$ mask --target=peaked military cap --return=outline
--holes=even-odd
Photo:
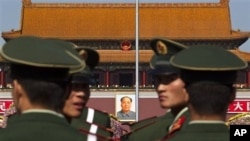
[[[75,44],[75,49],[81,57],[82,59],[86,61],[86,65],[85,69],[80,72],[73,75],[72,79],[72,83],[82,83],[95,84],[95,80],[93,78],[94,75],[92,71],[98,65],[100,57],[99,56],[98,52],[93,49],[85,47],[77,47]]]
[[[74,48],[75,48],[75,44],[72,44],[72,43],[68,41],[62,40],[55,38],[47,38],[47,40],[49,40],[60,45],[65,49],[69,51],[73,54],[79,58],[80,58],[80,59],[85,65],[84,69],[86,69],[87,65],[86,66],[86,61],[82,59],[82,58]],[[78,69],[79,66],[74,66],[70,68],[73,70]],[[72,71],[69,73],[73,73],[78,72],[80,71]],[[81,70],[83,70],[82,68]]]
[[[63,41],[59,43],[51,40],[48,40],[33,36],[22,36],[11,40],[6,43],[1,49],[0,53],[3,58],[10,63],[11,69],[11,76],[16,78],[19,77],[27,78],[44,79],[50,79],[65,78],[69,72],[79,72],[85,67],[85,63],[76,55],[75,50],[71,50],[65,46],[68,46]]]
[[[92,70],[99,64],[99,60],[100,58],[98,52],[96,50],[86,47],[77,47],[75,48],[76,50],[82,58],[82,59],[86,61],[87,66]]]
[[[161,74],[168,75],[173,73],[177,73],[179,70],[171,65],[169,62],[170,58],[176,53],[182,50],[187,48],[188,47],[184,45],[175,41],[168,39],[158,38],[151,40],[151,47],[154,52],[154,54],[151,59],[150,62],[150,66],[153,70],[152,69],[151,74],[156,75]]]
[[[180,52],[171,58],[170,62],[172,65],[181,69],[181,78],[186,82],[192,82],[204,80],[213,81],[230,84],[234,83],[236,81],[237,71],[238,70],[242,70],[246,68],[248,66],[246,61],[243,60],[236,55],[230,52],[219,46],[212,46],[207,45],[205,46],[197,46],[191,47]]]

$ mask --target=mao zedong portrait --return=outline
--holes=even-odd
[[[117,112],[117,118],[121,120],[135,120],[136,118],[136,112],[132,111],[131,112],[131,108],[132,102],[133,102],[131,97],[127,96],[125,96],[120,99],[121,106],[121,110]]]

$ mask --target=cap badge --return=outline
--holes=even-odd
[[[83,60],[86,60],[88,57],[88,53],[83,49],[79,51],[79,55],[81,56]]]
[[[162,41],[158,41],[156,45],[156,49],[158,53],[158,54],[163,55],[167,54],[167,50],[168,52],[167,48],[166,43],[165,45]]]

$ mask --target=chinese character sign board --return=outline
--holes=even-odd
[[[13,102],[13,100],[11,99],[0,99],[0,114],[4,114],[6,110],[10,107]]]
[[[238,99],[234,100],[229,106],[228,109],[228,113],[237,113],[250,112],[250,99]]]
[[[239,113],[250,112],[250,99],[238,99],[234,100],[229,106],[228,109],[228,113]],[[135,105],[134,101],[135,99],[135,95],[127,94],[118,94],[116,98],[116,106],[117,112],[119,111],[121,107],[120,108],[121,104],[120,101],[121,97],[126,96],[130,96],[132,100],[132,104],[131,109],[134,110],[135,110],[134,104]],[[11,99],[0,99],[0,114],[3,114],[6,110],[7,109],[8,109],[13,102],[13,100]]]

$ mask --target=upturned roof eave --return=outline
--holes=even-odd
[[[237,32],[237,34],[225,36],[207,37],[174,37],[166,36],[163,38],[168,38],[176,40],[224,40],[241,39],[245,39],[250,37],[250,32]],[[110,37],[90,37],[92,38],[82,36],[68,37],[64,37],[56,36],[58,37],[52,36],[45,36],[43,37],[50,38],[48,37],[54,38],[58,38],[66,40],[127,40],[133,40],[136,38],[134,37],[114,37],[116,36]],[[21,32],[21,30],[18,30],[14,31],[2,32],[2,37],[6,40],[12,39],[23,35]],[[140,36],[140,39],[143,40],[149,40],[155,37],[146,37]],[[35,35],[38,36],[40,35]]]

